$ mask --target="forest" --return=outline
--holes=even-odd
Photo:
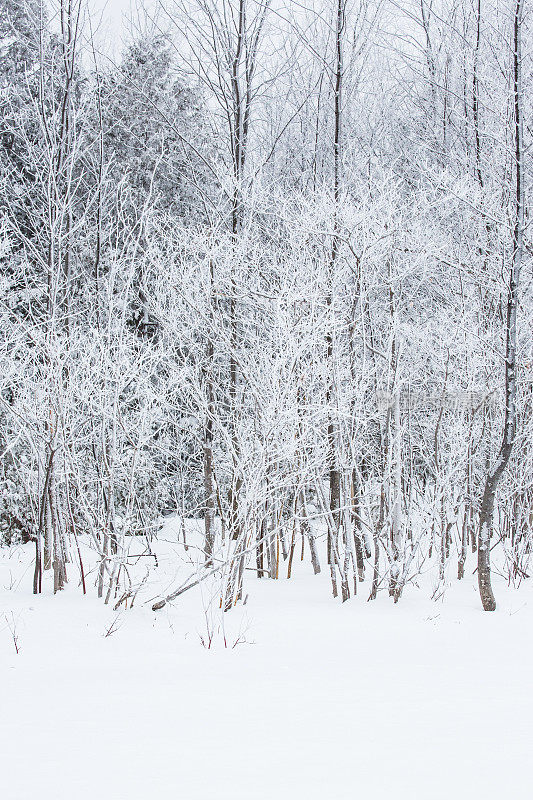
[[[226,628],[257,601],[298,622],[294,602],[346,633],[347,620],[382,620],[390,642],[411,608],[467,616],[483,651],[490,610],[504,632],[518,603],[527,603],[533,583],[533,316],[530,209],[533,83],[531,6],[523,0],[155,0],[133,10],[120,32],[102,30],[106,15],[82,0],[0,0],[0,557],[6,577],[4,634],[14,658],[31,647],[15,608],[34,610],[58,627],[71,604],[109,622],[104,642],[118,642],[116,621],[135,617],[157,627],[188,612],[205,618],[201,649],[233,649],[247,638]],[[315,793],[303,790],[185,793],[185,798],[352,798],[355,790]],[[483,794],[448,793],[442,797],[502,797],[487,786]],[[427,788],[404,797],[441,798]],[[519,630],[508,627],[510,650]],[[35,796],[12,791],[13,800]]]
[[[84,577],[79,541],[88,542],[99,560],[98,596],[122,592],[130,537],[156,538],[164,513],[204,519],[204,565],[222,576],[225,608],[236,604],[243,591],[243,566],[255,564],[258,577],[277,578],[280,558],[292,561],[296,547],[304,548],[316,571],[329,570],[334,597],[386,590],[398,602],[405,585],[429,566],[442,582],[453,568],[459,580],[475,561],[484,609],[495,607],[490,578],[490,551],[497,543],[510,585],[529,578],[533,513],[532,424],[531,252],[525,196],[530,145],[531,69],[522,3],[472,7],[455,1],[401,8],[364,2],[279,7],[252,0],[176,4],[159,10],[127,45],[117,65],[98,55],[86,9],[72,0],[46,10],[38,1],[2,0],[1,317],[1,531],[3,542],[35,542],[34,593],[40,593],[49,569],[55,592],[63,587],[69,571]],[[317,528],[327,543],[325,564],[316,545]]]

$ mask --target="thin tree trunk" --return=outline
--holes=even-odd
[[[516,324],[519,282],[522,258],[525,202],[524,189],[524,170],[521,65],[521,30],[523,10],[523,0],[516,0],[513,24],[513,83],[514,117],[515,173],[515,219],[513,233],[513,253],[509,281],[505,330],[506,334],[505,367],[505,416],[501,447],[494,468],[487,475],[480,512],[478,542],[478,581],[481,600],[484,610],[493,612],[497,607],[491,584],[490,545],[493,521],[496,491],[500,480],[507,466],[516,436],[516,401],[517,395],[516,372],[517,367],[516,358],[517,332]]]

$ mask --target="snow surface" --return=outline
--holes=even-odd
[[[248,603],[223,616],[204,585],[156,613],[148,601],[185,580],[190,566],[175,567],[184,552],[171,522],[157,548],[161,566],[150,575],[132,610],[117,612],[97,599],[91,574],[87,597],[78,588],[74,564],[68,589],[54,598],[48,585],[40,598],[31,594],[32,546],[18,547],[0,552],[0,657],[1,661],[0,796],[5,800],[86,800],[318,800],[371,799],[420,800],[532,798],[533,792],[531,751],[533,744],[533,598],[531,584],[512,591],[499,579],[494,580],[499,609],[492,614],[481,612],[472,565],[464,583],[451,579],[443,602],[431,602],[430,591],[409,587],[397,606],[382,592],[374,603],[367,603],[368,582],[357,598],[343,605],[331,597],[327,575],[313,576],[307,563],[295,562],[292,580],[258,580],[248,572]],[[205,606],[216,630],[211,650],[203,648],[200,636],[206,637]],[[21,652],[16,654],[12,635],[13,623]],[[224,623],[228,648],[224,647],[220,620]],[[114,622],[116,632],[105,635]]]

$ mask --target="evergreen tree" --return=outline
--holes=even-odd
[[[204,200],[212,191],[212,180],[206,169],[207,136],[206,119],[201,107],[202,98],[198,91],[186,86],[175,76],[169,42],[163,36],[143,35],[127,49],[119,69],[104,76],[102,83],[102,103],[105,148],[108,159],[112,161],[116,181],[125,178],[131,190],[133,205],[137,213],[150,194],[154,208],[182,218],[185,224],[192,220],[197,221],[202,217]]]

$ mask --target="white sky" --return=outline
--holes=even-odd
[[[144,1],[130,0],[86,0],[91,17],[93,29],[95,31],[98,48],[113,57],[119,57],[124,40],[128,38],[132,25],[136,25],[142,12],[140,9]],[[147,8],[156,4],[149,0],[145,4]]]

